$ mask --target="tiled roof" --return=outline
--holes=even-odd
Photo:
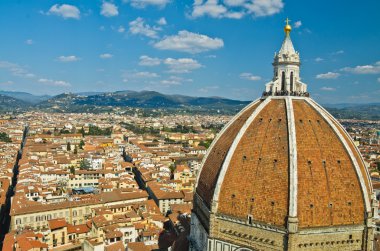
[[[249,214],[253,221],[261,222],[282,228],[286,228],[291,204],[296,206],[296,214],[301,228],[365,224],[365,216],[370,209],[370,205],[372,189],[366,169],[358,151],[341,125],[309,98],[278,98],[268,98],[266,105],[262,103],[261,110],[243,127],[248,118],[258,106],[253,106],[235,118],[227,129],[223,131],[214,145],[210,150],[201,170],[196,192],[203,200],[204,204],[210,208],[213,197],[218,199],[216,213],[246,221]],[[294,161],[297,186],[296,190],[292,189],[290,185],[291,181],[290,156],[290,145],[295,148],[296,157]],[[216,182],[220,180],[220,190],[215,190]],[[292,204],[291,196],[295,191],[295,199]],[[292,128],[287,128],[291,122]],[[225,169],[220,169],[225,163]]]

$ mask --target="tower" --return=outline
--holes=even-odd
[[[263,96],[240,111],[223,129],[214,140],[205,157],[195,185],[194,204],[191,220],[190,251],[216,251],[291,250],[372,250],[374,228],[372,220],[377,211],[377,202],[374,196],[368,171],[358,150],[349,135],[336,119],[308,95],[306,85],[300,81],[299,75],[300,59],[290,39],[291,26],[288,19],[285,28],[285,38],[279,53],[275,55],[273,81],[267,84]],[[277,76],[284,73],[284,78]]]
[[[290,19],[286,19],[286,26],[284,27],[285,37],[283,42],[281,48],[278,53],[275,53],[273,65],[274,67],[273,77],[272,81],[266,84],[266,93],[270,95],[289,94],[298,94],[307,92],[307,88],[306,84],[302,83],[300,79],[300,58],[299,53],[295,50],[292,42],[290,37],[291,27],[289,24]]]

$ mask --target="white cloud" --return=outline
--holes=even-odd
[[[228,10],[224,5],[218,4],[218,1],[214,0],[206,0],[205,2],[201,1],[194,1],[192,16],[194,18],[195,18],[207,15],[216,18],[220,18],[224,17]]]
[[[240,19],[249,12],[244,8],[245,0],[234,0],[224,1],[225,5],[216,0],[204,0],[206,1],[200,0],[202,1],[194,1],[193,10],[191,14],[191,18],[197,18],[203,16],[209,16],[215,18],[223,18]],[[233,11],[227,7],[234,7]],[[237,10],[235,7],[238,7]]]
[[[283,8],[284,4],[281,0],[226,0],[222,1],[216,0],[194,0],[193,9],[191,15],[192,18],[196,18],[204,16],[209,16],[215,18],[230,18],[239,19],[247,15],[251,15],[257,17],[268,16],[273,15],[280,12]]]
[[[0,85],[12,85],[15,83],[12,81],[4,81],[6,82],[1,82]]]
[[[105,25],[104,27],[103,25],[99,27],[100,32],[101,31],[104,31],[105,29]]]
[[[261,80],[261,77],[259,76],[254,75],[251,73],[241,73],[240,76],[241,80],[242,79],[253,81],[257,81]]]
[[[198,62],[195,60],[191,58],[180,58],[178,59],[168,58],[164,60],[163,63],[168,66],[169,70],[169,72],[174,73],[188,73],[194,70],[202,67],[202,65]]]
[[[4,69],[8,71],[12,75],[17,77],[26,78],[34,78],[35,76],[35,74],[31,73],[24,67],[21,66],[17,64],[6,61],[0,61],[0,69]]]
[[[223,1],[225,5],[229,6],[234,7],[242,6],[246,1],[247,0],[225,0]]]
[[[71,85],[71,84],[65,81],[59,80],[55,80],[43,78],[41,78],[37,80],[39,81],[37,82],[44,84],[53,86],[66,87],[70,87]]]
[[[156,73],[152,72],[135,72],[133,76],[137,78],[156,78],[160,76]]]
[[[62,17],[65,19],[69,19],[70,18],[75,19],[79,19],[80,17],[80,11],[77,7],[72,5],[66,4],[58,5],[60,4],[56,4],[52,6],[47,13],[49,15],[54,15]]]
[[[380,84],[380,76],[378,79],[377,77],[377,82],[379,82]]]
[[[380,72],[380,61],[379,61],[372,65],[365,65],[353,67],[346,67],[341,69],[342,71],[349,72],[355,74],[379,74]]]
[[[278,13],[283,9],[284,5],[284,3],[280,0],[253,0],[251,1],[246,1],[248,2],[244,5],[249,11],[250,14],[252,14],[257,17],[268,16],[270,16]]]
[[[144,8],[150,5],[155,6],[160,8],[164,8],[167,4],[171,2],[171,0],[130,0],[131,5],[136,8]],[[128,2],[128,0],[123,0],[123,2]]]
[[[35,74],[31,73],[23,67],[17,64],[6,61],[0,61],[0,69],[4,69],[8,71],[14,76],[23,78],[36,80],[40,83],[46,84],[47,85],[56,86],[67,87],[71,86],[71,84],[65,81],[59,80],[55,80],[44,78],[38,78],[37,80],[37,76]],[[12,81],[8,81],[4,83],[1,84],[5,84],[10,85],[14,83]]]
[[[125,72],[122,74],[123,82],[128,82],[131,80],[139,80],[139,81],[143,79],[148,79],[157,78],[161,76],[157,74],[158,73],[143,71],[139,72]]]
[[[24,42],[28,45],[30,45],[34,44],[34,41],[32,39],[28,39]]]
[[[214,91],[220,88],[218,87],[220,86],[216,86],[216,85],[214,86],[206,86],[199,89],[197,90],[200,92],[204,93],[208,93],[210,91]]]
[[[337,55],[344,54],[344,50],[340,50],[333,52],[332,55]]]
[[[157,19],[157,24],[163,26],[163,25],[167,25],[167,21],[166,21],[165,17],[161,17],[158,21]]]
[[[335,91],[336,89],[332,87],[323,87],[321,88],[320,89],[320,90],[325,91]]]
[[[158,37],[157,32],[158,28],[154,27],[149,26],[151,25],[146,24],[144,19],[140,17],[139,17],[133,21],[132,20],[129,24],[129,30],[132,34],[137,35],[141,35],[152,38],[156,38]]]
[[[315,77],[318,79],[336,79],[341,75],[338,73],[332,72],[328,72],[323,74],[319,74]]]
[[[102,7],[101,5],[101,10],[100,14],[106,17],[111,17],[119,15],[118,8],[115,4],[107,2],[103,2]]]
[[[224,44],[223,40],[219,38],[211,38],[205,35],[193,33],[185,30],[181,30],[183,31],[179,31],[177,35],[168,36],[158,42],[154,44],[154,47],[161,50],[169,50],[186,52],[191,53],[197,53],[223,48]]]
[[[120,27],[116,30],[120,33],[124,33],[125,32],[125,28],[122,26],[118,26]]]
[[[109,59],[113,57],[113,55],[109,53],[105,53],[98,56],[102,59]]]
[[[294,24],[294,28],[300,28],[302,26],[302,22],[299,20],[300,21],[296,21]]]
[[[144,55],[142,55],[141,57],[140,55],[140,60],[139,65],[144,66],[156,66],[161,64],[161,59],[157,58],[152,58],[148,56]]]
[[[160,83],[164,86],[168,87],[169,86],[177,85],[181,85],[186,82],[192,82],[193,80],[191,79],[183,78],[176,76],[171,76],[167,79],[161,80]]]
[[[81,59],[79,58],[78,57],[74,55],[69,55],[71,56],[59,56],[57,59],[58,61],[63,62],[73,62],[78,61]]]
[[[324,59],[320,57],[316,57],[318,58],[315,58],[315,62],[320,62],[324,60]]]

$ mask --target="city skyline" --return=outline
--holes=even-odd
[[[301,79],[307,84],[314,99],[321,103],[361,103],[380,102],[380,50],[376,50],[380,41],[380,31],[376,28],[380,22],[375,18],[380,2],[368,1],[359,6],[348,0],[342,9],[339,3],[326,2],[310,3],[277,0],[265,1],[188,1],[184,2],[163,0],[155,1],[145,0],[133,1],[43,1],[1,1],[0,6],[0,22],[4,25],[0,32],[3,45],[0,49],[0,90],[23,91],[35,94],[48,94],[53,95],[66,92],[137,90],[151,90],[169,94],[182,94],[194,96],[218,96],[243,100],[253,100],[262,94],[264,84],[272,79],[271,65],[274,52],[280,49],[283,34],[282,29],[285,18],[289,17],[293,26],[292,39],[301,56]]]

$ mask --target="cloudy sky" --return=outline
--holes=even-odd
[[[265,84],[272,78],[272,64],[274,52],[279,50],[284,36],[283,29],[285,17],[290,17],[293,28],[291,36],[296,49],[300,52],[302,63],[301,76],[315,99],[323,103],[357,103],[380,102],[380,19],[378,15],[380,0],[364,0],[359,3],[353,0],[339,1],[324,0],[314,1],[284,0],[109,0],[67,0],[61,1],[39,0],[0,0],[0,90],[24,91],[36,94],[56,94],[67,92],[132,90],[154,90],[170,94],[182,94],[198,96],[220,96],[243,100],[252,100],[260,96]]]

